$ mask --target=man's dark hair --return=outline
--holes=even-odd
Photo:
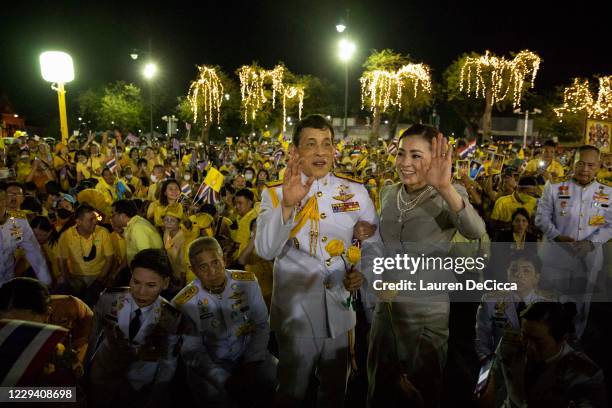
[[[144,165],[148,164],[148,161],[146,159],[142,158],[141,158],[137,160],[137,165],[139,168],[141,164],[146,164]]]
[[[552,140],[548,140],[544,142],[543,147],[551,147],[556,148],[557,146],[557,144]]]
[[[239,197],[243,197],[253,202],[254,202],[254,193],[250,189],[244,188],[236,192],[235,197],[234,195],[235,198]]]
[[[145,249],[137,253],[129,265],[132,272],[138,267],[152,270],[163,278],[168,278],[172,275],[172,271],[169,259],[165,251],[161,249],[149,248],[150,249]]]
[[[88,204],[84,203],[80,205],[79,205],[75,211],[74,215],[75,219],[79,219],[81,218],[86,214],[91,212],[95,212],[95,209],[91,206]]]
[[[61,192],[61,187],[59,183],[55,181],[51,180],[52,181],[48,181],[45,185],[45,190],[48,194],[53,195],[59,195]]]
[[[21,310],[28,310],[38,314],[47,314],[50,300],[48,289],[41,283],[35,279],[24,277],[18,277],[5,282],[0,288],[0,312],[5,312],[16,309]]]
[[[20,207],[21,210],[27,210],[33,212],[31,213],[40,214],[42,213],[42,206],[40,202],[37,198],[30,196],[26,196]]]
[[[135,203],[131,200],[125,199],[120,200],[116,201],[112,204],[113,211],[118,214],[124,214],[130,218],[135,217],[138,213],[138,209]]]
[[[214,217],[217,213],[217,210],[214,204],[207,203],[200,205],[200,212],[206,213]]]
[[[587,151],[593,151],[597,153],[598,154],[600,154],[600,150],[595,146],[591,145],[581,145],[577,150],[577,154],[579,155]]]
[[[33,182],[27,182],[23,184],[23,189],[26,191],[24,192],[33,191],[37,191],[38,189],[35,183]]]
[[[538,321],[546,324],[552,337],[559,343],[566,334],[570,334],[575,332],[574,318],[577,314],[576,305],[570,302],[564,304],[557,302],[536,302],[528,307],[521,315],[522,318],[529,321]]]
[[[313,114],[306,117],[297,123],[293,133],[292,142],[294,146],[298,147],[300,142],[301,133],[303,129],[308,128],[312,128],[322,130],[329,129],[331,136],[332,143],[334,139],[334,132],[333,127],[329,121],[323,116],[318,114]]]

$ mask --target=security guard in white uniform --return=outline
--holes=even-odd
[[[205,237],[192,242],[189,251],[189,259],[197,278],[174,297],[173,304],[191,321],[191,331],[184,336],[181,354],[188,369],[187,378],[195,400],[207,406],[226,407],[245,399],[251,403],[256,401],[261,404],[271,403],[276,386],[276,360],[267,350],[269,335],[268,312],[254,273],[225,270],[222,250],[215,238]]]
[[[331,257],[325,248],[331,240],[340,240],[347,249],[351,244],[355,224],[361,220],[378,225],[375,208],[364,185],[349,177],[330,173],[333,157],[333,128],[323,117],[314,114],[304,119],[296,126],[291,153],[283,183],[270,183],[262,195],[261,212],[257,219],[256,252],[261,258],[274,260],[273,287],[270,322],[279,345],[279,390],[277,404],[294,406],[305,398],[311,377],[316,373],[319,381],[318,406],[343,407],[349,366],[349,333],[356,324],[355,312],[347,300],[351,292],[360,289],[363,283],[362,275],[358,272],[347,274],[344,263],[340,256]],[[380,242],[378,231],[367,241]]]
[[[585,145],[578,149],[573,176],[555,180],[547,183],[542,196],[538,203],[535,223],[543,232],[548,242],[542,246],[540,253],[543,263],[541,281],[544,288],[558,291],[575,299],[578,304],[578,318],[585,326],[590,297],[603,263],[602,245],[612,238],[612,212],[610,207],[612,192],[610,186],[595,179],[600,163],[600,152],[596,147]],[[577,335],[581,336],[584,327],[577,326]],[[579,306],[583,301],[586,308],[582,311]]]
[[[6,191],[0,189],[0,285],[14,277],[15,260],[14,255],[15,250],[20,249],[24,251],[26,258],[32,267],[39,281],[46,285],[50,285],[52,281],[47,264],[44,258],[40,247],[27,221],[23,215],[19,213],[11,213],[6,210],[7,199],[7,195]]]
[[[132,274],[129,287],[113,288],[104,291],[95,307],[94,326],[90,338],[89,352],[90,372],[90,404],[95,407],[126,406],[165,406],[168,401],[168,388],[176,370],[180,348],[180,340],[185,326],[181,313],[166,300],[160,296],[161,291],[167,288],[171,271],[170,264],[165,253],[158,249],[146,249],[136,254],[131,264]]]

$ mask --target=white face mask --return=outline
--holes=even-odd
[[[253,178],[253,174],[251,173],[246,173],[245,175],[245,179],[248,180],[252,180]]]
[[[186,174],[183,176],[184,180],[188,181],[189,179],[190,181],[191,176],[190,174]]]
[[[150,175],[150,180],[154,183],[158,182],[157,181],[157,177],[153,174]]]
[[[130,173],[131,174],[127,174],[126,173],[125,178],[129,180],[130,179],[131,179],[133,175]]]

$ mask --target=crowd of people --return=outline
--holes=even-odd
[[[606,361],[588,354],[589,334],[598,329],[592,293],[606,291],[609,270],[607,241],[612,238],[609,204],[612,159],[590,145],[564,148],[551,141],[530,148],[502,142],[479,145],[462,139],[448,140],[432,127],[413,124],[396,139],[367,141],[338,138],[324,116],[310,115],[296,124],[291,140],[265,133],[222,144],[139,138],[120,130],[76,136],[53,146],[36,136],[23,135],[0,151],[0,161],[10,171],[0,183],[0,352],[2,386],[76,385],[78,402],[84,406],[171,406],[177,392],[207,406],[401,406],[449,406],[463,399],[476,406],[606,406]],[[422,297],[372,289],[373,272],[359,259],[361,251],[409,251],[417,245],[419,253],[438,254],[455,250],[487,255],[492,263],[476,279],[496,279],[516,283],[518,290],[486,292],[479,303],[452,302],[454,294],[444,292]],[[46,332],[50,340],[26,354],[34,332]],[[460,379],[448,378],[454,369],[463,374]]]

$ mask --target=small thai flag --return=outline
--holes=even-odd
[[[117,163],[115,158],[114,157],[107,161],[106,163],[106,167],[112,172],[114,172],[115,171],[117,167]]]
[[[192,191],[191,185],[189,183],[185,185],[181,188],[182,195],[183,194],[187,196],[191,195]]]
[[[395,141],[395,140],[391,142],[388,147],[387,150],[390,155],[392,155],[396,154],[397,150],[398,150],[397,141]]]
[[[466,146],[461,150],[459,152],[459,156],[462,160],[474,155],[476,152],[476,140],[474,139]]]

